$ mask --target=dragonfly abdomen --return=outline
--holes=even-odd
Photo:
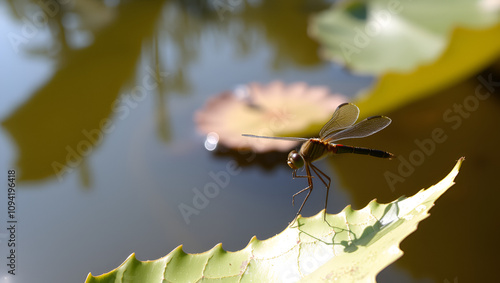
[[[335,150],[331,150],[338,154],[345,153],[350,153],[366,155],[372,156],[380,158],[393,158],[394,156],[393,154],[385,151],[379,150],[360,147],[348,146],[347,145],[335,144]]]

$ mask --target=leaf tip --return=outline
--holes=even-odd
[[[248,244],[249,245],[254,242],[259,240],[257,238],[255,235],[250,239],[250,240]]]
[[[91,272],[89,272],[86,278],[85,282],[92,282],[90,281],[94,279],[94,277],[93,277]]]
[[[447,177],[452,177],[450,178],[454,179],[458,173],[465,158],[464,156],[463,156],[459,158],[456,164],[452,170]]]
[[[222,243],[219,243],[214,246],[211,250],[211,251],[215,253],[216,252],[224,251],[222,245]]]

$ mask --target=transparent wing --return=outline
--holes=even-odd
[[[297,141],[305,141],[309,140],[308,138],[290,137],[278,137],[262,136],[247,134],[242,134],[242,136],[257,138],[261,138],[272,139],[280,140]]]
[[[339,105],[333,114],[331,119],[324,125],[319,134],[319,137],[323,139],[330,135],[334,132],[351,126],[355,123],[358,118],[359,114],[359,108],[355,105],[351,103],[345,103],[340,105]]]
[[[366,119],[358,123],[353,126],[337,132],[331,134],[323,139],[326,142],[332,142],[344,139],[357,138],[361,138],[366,137],[378,132],[386,127],[393,121],[389,118],[384,116],[373,116]]]

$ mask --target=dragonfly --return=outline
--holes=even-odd
[[[322,128],[319,133],[319,138],[283,137],[260,136],[249,134],[242,134],[246,137],[271,139],[303,142],[299,150],[293,150],[288,154],[287,165],[293,169],[292,178],[307,178],[308,183],[307,187],[299,191],[292,196],[292,206],[296,196],[307,191],[307,194],[292,223],[298,218],[313,189],[313,171],[325,186],[326,190],[325,209],[325,218],[326,214],[331,178],[312,163],[330,154],[338,154],[349,153],[367,155],[380,158],[391,159],[396,156],[388,151],[359,147],[333,143],[340,140],[366,137],[376,133],[387,127],[393,121],[385,116],[373,116],[365,119],[360,122],[355,124],[359,116],[359,108],[355,105],[351,103],[343,103],[337,107],[331,118]],[[297,175],[297,170],[305,166],[306,175]]]

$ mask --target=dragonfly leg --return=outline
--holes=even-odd
[[[326,190],[325,209],[324,217],[326,221],[326,212],[329,194],[329,191],[331,182],[331,178],[328,176],[318,168],[312,164],[311,163],[311,167],[312,169],[323,183],[325,186]],[[328,180],[328,185],[327,183],[323,178],[323,177]]]
[[[292,176],[294,179],[297,178],[314,178],[314,176],[308,175],[297,175],[297,170],[294,170],[292,174]],[[309,189],[309,187],[307,187],[303,189],[296,193],[292,196],[292,205],[294,205],[294,200],[295,196],[296,196],[305,191]]]
[[[304,189],[293,195],[292,200],[292,204],[293,202],[293,200],[296,195],[301,193],[307,190],[309,190],[309,191],[306,196],[295,217],[292,223],[295,222],[295,221],[300,214],[302,209],[311,193],[313,188],[312,176],[310,170],[309,164],[306,163],[305,166],[307,175],[303,177],[307,177],[308,181],[308,187],[307,187]]]
[[[294,207],[294,200],[295,196],[296,196],[303,192],[307,190],[309,190],[310,187],[309,186],[305,188],[296,193],[292,196],[292,204]]]
[[[302,175],[297,175],[296,171],[298,170],[294,170],[292,174],[293,179],[298,178],[314,178],[314,176]]]

